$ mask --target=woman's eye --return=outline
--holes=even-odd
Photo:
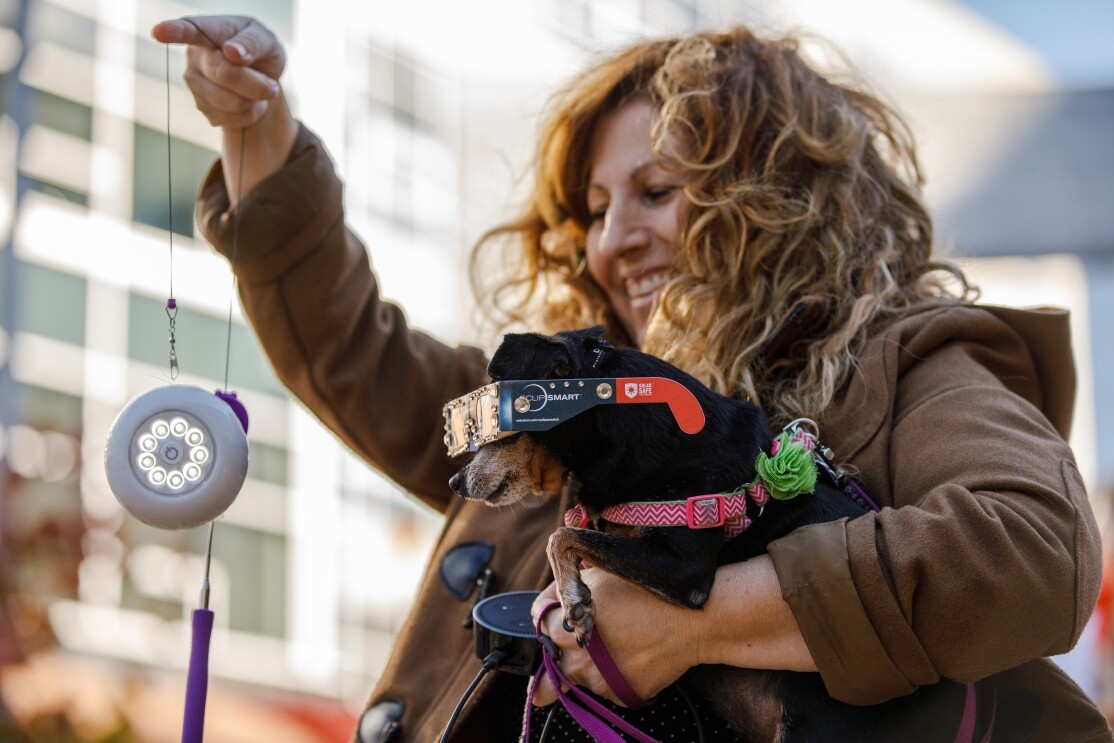
[[[590,223],[595,223],[605,220],[607,208],[605,207],[592,210],[589,211],[589,217]]]
[[[663,186],[659,187],[647,188],[646,193],[648,198],[653,201],[661,201],[667,198],[674,193],[677,187],[671,186]]]

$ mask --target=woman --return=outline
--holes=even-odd
[[[475,260],[494,250],[512,269],[487,294],[504,317],[547,331],[602,322],[614,342],[638,345],[675,363],[722,392],[759,402],[777,426],[802,415],[818,420],[823,441],[854,469],[882,510],[857,519],[807,527],[773,543],[768,556],[720,568],[708,606],[698,613],[668,604],[598,570],[585,571],[598,606],[597,621],[621,670],[641,697],[653,697],[698,662],[819,672],[833,697],[859,706],[877,703],[946,677],[969,682],[994,674],[999,732],[1020,725],[1031,740],[1111,740],[1107,724],[1076,686],[1043,657],[1072,647],[1096,601],[1100,570],[1098,531],[1067,443],[1074,386],[1064,315],[978,308],[961,273],[934,260],[915,153],[899,118],[868,93],[828,81],[803,63],[792,40],[765,41],[740,28],[726,33],[636,44],[591,67],[555,96],[538,150],[534,195],[523,215],[481,239]],[[400,309],[380,300],[363,245],[345,228],[339,183],[321,143],[292,117],[280,87],[285,52],[271,33],[250,18],[216,17],[164,22],[153,29],[156,40],[188,44],[186,80],[201,111],[225,133],[222,158],[202,188],[199,218],[209,240],[231,258],[234,213],[242,239],[233,262],[246,311],[282,380],[355,451],[447,517],[445,528],[358,734],[368,742],[392,730],[399,740],[435,740],[477,669],[470,634],[459,627],[464,608],[442,586],[437,569],[452,547],[477,539],[493,543],[494,591],[545,589],[537,607],[553,594],[543,546],[568,505],[569,494],[526,512],[498,511],[452,499],[445,483],[455,470],[440,440],[440,404],[486,382],[484,353],[472,347],[449,348],[406,326]],[[484,680],[454,730],[457,740],[497,740],[515,736],[525,681],[498,673]],[[544,624],[572,681],[614,701],[600,674],[551,612]],[[555,699],[545,683],[532,700],[540,707]]]

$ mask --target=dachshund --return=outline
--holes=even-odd
[[[494,381],[662,378],[679,383],[694,396],[704,416],[704,425],[695,434],[681,431],[669,405],[658,404],[596,405],[544,431],[524,431],[483,445],[449,483],[458,495],[496,507],[559,492],[566,484],[574,490],[579,523],[556,530],[546,546],[566,623],[582,646],[595,625],[592,592],[580,578],[580,567],[590,564],[632,582],[676,604],[699,610],[709,597],[718,565],[742,561],[764,553],[768,543],[802,525],[860,516],[867,509],[839,488],[822,466],[812,488],[793,497],[744,497],[745,513],[738,516],[734,535],[720,514],[691,525],[633,525],[608,521],[609,508],[632,502],[683,502],[695,496],[743,491],[740,487],[760,480],[755,467],[772,443],[766,415],[759,406],[718,394],[672,364],[632,348],[613,348],[602,336],[601,326],[546,335],[531,333],[507,334],[489,362],[488,373]],[[757,741],[954,741],[966,700],[966,686],[948,679],[876,706],[853,706],[831,698],[818,673],[741,669],[717,664],[692,667],[683,677],[743,739]],[[991,712],[979,703],[978,724],[983,727]],[[709,507],[718,499],[708,495],[695,504]]]

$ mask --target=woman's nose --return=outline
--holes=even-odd
[[[637,209],[629,205],[613,203],[606,212],[600,238],[599,245],[602,252],[617,254],[647,246],[649,242],[649,231],[639,217]]]

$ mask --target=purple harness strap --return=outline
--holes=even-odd
[[[631,688],[612,657],[597,630],[593,629],[587,638],[586,648],[595,665],[610,688],[625,706],[632,709],[643,709],[649,706],[652,702],[644,699]]]
[[[954,743],[973,743],[975,732],[975,726],[977,710],[976,683],[967,683],[965,704],[958,731]],[[993,733],[996,716],[996,687],[992,678],[991,681],[991,695],[990,718],[987,724],[987,729],[980,743],[989,743]]]

